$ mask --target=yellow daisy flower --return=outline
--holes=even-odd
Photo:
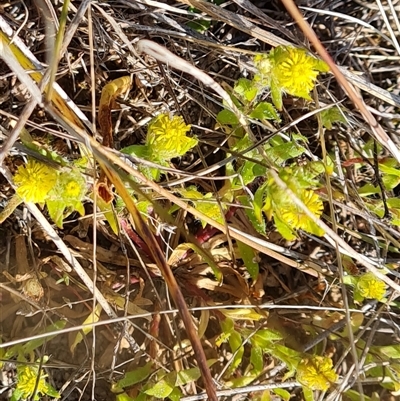
[[[33,395],[36,385],[37,378],[38,374],[38,368],[31,366],[23,366],[18,369],[18,381],[17,388],[22,395],[21,399],[29,399]],[[35,395],[34,400],[39,400],[40,396],[47,393],[48,385],[46,382],[46,375],[41,374],[38,383],[37,390]]]
[[[361,276],[358,280],[356,287],[356,291],[364,298],[371,299],[375,299],[379,301],[383,299],[385,295],[386,291],[386,285],[383,281],[376,277],[373,273],[369,272]]]
[[[45,201],[49,192],[56,183],[58,174],[56,170],[40,162],[33,160],[29,160],[26,166],[20,166],[14,177],[14,181],[17,186],[16,193],[26,202],[41,203]]]
[[[286,224],[294,229],[302,229],[305,231],[310,232],[310,225],[314,223],[303,210],[299,208],[291,202],[287,202],[279,207],[279,212],[281,218]],[[316,217],[320,217],[322,213],[323,209],[323,204],[320,198],[314,191],[310,190],[301,190],[297,195],[304,204]]]
[[[84,179],[79,171],[72,171],[66,174],[61,175],[55,188],[55,192],[57,196],[61,199],[67,204],[73,203],[77,201],[81,201],[86,191],[86,184]]]
[[[175,157],[183,156],[185,153],[196,145],[198,141],[194,138],[187,137],[186,134],[191,128],[191,126],[186,124],[181,116],[174,116],[171,118],[166,114],[161,114],[152,120],[148,127],[147,144],[151,149],[154,156],[156,156],[158,160],[163,161],[169,160]]]
[[[305,50],[297,48],[280,46],[270,52],[270,57],[273,61],[272,73],[277,81],[277,85],[289,94],[311,100],[309,93],[314,87],[319,72],[329,71],[327,65],[323,62],[307,54]]]
[[[331,384],[337,381],[338,376],[333,369],[333,364],[331,359],[329,358],[318,356],[306,358],[301,361],[297,368],[297,380],[303,385],[313,390],[319,390],[324,391],[328,390]]]

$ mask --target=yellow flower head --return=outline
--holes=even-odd
[[[279,207],[279,215],[282,221],[284,222],[293,229],[301,229],[307,232],[311,232],[317,234],[315,225],[305,212],[294,204],[287,198],[287,201],[280,204]],[[323,209],[323,204],[319,196],[314,191],[302,189],[302,190],[296,191],[299,198],[310,211],[317,217],[321,216]]]
[[[23,366],[18,369],[18,381],[17,388],[22,395],[21,398],[24,399],[29,399],[33,395],[36,385],[37,378],[38,374],[38,369],[33,366]],[[46,375],[41,374],[38,383],[38,385],[34,400],[39,400],[41,394],[47,394],[48,385],[46,382]]]
[[[331,384],[337,381],[338,376],[333,369],[333,364],[331,359],[329,358],[318,356],[306,358],[301,361],[297,368],[297,380],[303,385],[313,390],[319,390],[324,391],[328,390]]]
[[[183,156],[185,153],[196,145],[198,141],[194,138],[190,138],[185,135],[190,130],[191,126],[186,124],[181,116],[174,116],[171,118],[166,114],[161,114],[154,119],[153,119],[149,125],[146,143],[151,149],[152,154],[157,157],[158,160],[163,161],[169,160],[175,157]]]
[[[56,170],[40,162],[33,160],[29,160],[26,166],[20,166],[14,178],[17,187],[16,191],[19,196],[26,202],[40,203],[45,201],[49,192],[56,183],[58,174]]]
[[[319,72],[323,72],[328,71],[328,66],[322,61],[308,55],[304,49],[284,46],[280,46],[270,52],[270,58],[273,64],[272,73],[277,82],[277,86],[291,95],[301,97],[311,101],[309,93],[314,87],[315,82]]]
[[[61,175],[53,192],[56,197],[63,200],[67,204],[74,203],[77,201],[81,201],[86,191],[86,184],[84,179],[81,173],[77,170],[72,170],[71,172],[65,173]]]
[[[369,272],[361,276],[358,280],[356,287],[356,291],[364,298],[371,299],[375,299],[379,301],[383,299],[385,295],[386,291],[386,285],[383,281],[376,277],[373,273]]]

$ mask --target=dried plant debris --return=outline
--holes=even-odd
[[[394,400],[400,393],[399,303],[400,189],[399,156],[400,87],[398,64],[400,58],[398,2],[296,1],[304,20],[309,24],[332,59],[325,58],[301,24],[293,23],[293,2],[208,1],[182,0],[178,3],[147,1],[84,2],[23,2],[0,4],[0,203],[1,400],[58,399],[73,400],[114,399],[119,401],[267,399],[304,400]],[[353,89],[342,89],[341,72]]]

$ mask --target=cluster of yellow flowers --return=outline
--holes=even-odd
[[[82,200],[86,192],[86,182],[79,170],[73,168],[72,170],[59,171],[40,162],[35,160],[28,160],[27,164],[19,167],[14,177],[14,181],[17,187],[16,190],[17,195],[25,202],[40,203],[46,203],[52,218],[58,226],[62,226],[62,222],[64,215],[64,210],[67,209],[77,210],[83,216],[84,210]]]
[[[255,56],[254,61],[256,67],[258,71],[254,78],[254,82],[262,87],[269,87],[271,90],[271,96],[274,103],[278,110],[282,110],[282,92],[288,93],[288,94],[306,99],[311,100],[309,93],[314,88],[316,79],[320,72],[327,72],[329,68],[326,63],[307,54],[307,50],[288,46],[278,46],[267,54],[262,54]]]

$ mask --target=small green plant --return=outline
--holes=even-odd
[[[321,112],[321,120],[323,125],[326,129],[330,130],[333,128],[333,124],[336,123],[340,122],[345,124],[347,122],[344,116],[343,111],[336,106],[337,107],[332,107],[328,109]]]
[[[158,399],[169,399],[172,401],[178,401],[183,397],[180,387],[199,379],[201,375],[198,368],[185,369],[178,372],[174,371],[168,373],[162,369],[156,369],[152,363],[148,363],[142,367],[126,373],[123,378],[113,385],[112,391],[117,394],[116,401],[154,401]],[[210,367],[216,360],[212,360],[207,362]],[[130,396],[131,393],[137,393],[135,397]],[[125,389],[130,388],[129,394]]]
[[[17,345],[6,349],[2,349],[2,361],[11,361],[16,360],[17,364],[17,371],[15,388],[10,401],[31,400],[37,401],[46,395],[53,398],[60,398],[60,394],[47,382],[47,376],[42,369],[39,369],[40,361],[35,360],[35,350],[39,349],[44,343],[55,336],[28,341],[25,345]],[[59,321],[46,328],[45,332],[49,332],[64,329],[66,321]],[[48,362],[49,356],[42,356],[42,364]],[[0,367],[2,367],[3,362],[1,362]]]
[[[19,202],[15,202],[15,207],[22,202],[29,202],[43,204],[47,205],[50,216],[58,227],[62,228],[64,219],[73,211],[77,211],[84,216],[84,207],[82,202],[87,190],[86,183],[81,173],[76,167],[57,170],[45,164],[45,163],[30,159],[26,165],[20,165],[14,177],[16,188],[16,195]]]
[[[309,55],[306,50],[289,46],[278,46],[267,54],[261,54],[256,56],[254,60],[255,65],[258,70],[253,81],[256,86],[263,88],[270,88],[272,101],[278,110],[282,110],[283,105],[282,100],[282,94],[285,93],[308,100],[312,100],[309,94],[314,87],[319,72],[326,72],[330,70],[325,62]]]
[[[364,299],[375,299],[378,301],[383,301],[387,290],[387,285],[382,280],[378,278],[371,272],[367,272],[359,276],[355,276],[351,275],[345,276],[344,281],[346,284],[350,284],[354,289],[354,301],[360,303],[364,301]]]
[[[203,33],[207,31],[211,26],[213,22],[209,19],[206,20],[201,18],[193,18],[193,19],[187,22],[186,25],[192,29],[200,33]],[[209,2],[218,5],[220,5],[227,1],[225,0],[208,0]],[[190,7],[189,6],[188,11],[194,13],[200,13],[200,11],[194,7]]]
[[[264,356],[269,355],[274,357],[287,365],[288,371],[284,376],[284,380],[295,375],[297,380],[304,386],[305,391],[310,390],[328,390],[330,386],[337,381],[338,376],[333,369],[333,364],[331,358],[309,355],[292,349],[282,344],[284,337],[278,330],[265,329],[253,330],[236,325],[232,318],[225,318],[221,323],[222,334],[216,342],[217,346],[221,347],[224,342],[228,342],[231,352],[233,356],[230,362],[229,368],[226,372],[225,377],[227,386],[233,388],[247,385],[254,381],[262,372],[264,368]],[[244,357],[245,353],[245,345],[246,340],[250,346],[250,356],[248,365],[246,366]],[[236,371],[240,368],[241,374],[236,374]],[[237,378],[234,376],[241,376]]]
[[[254,81],[245,78],[241,78],[235,83],[231,97],[237,107],[246,115],[251,118],[262,121],[265,120],[274,120],[278,122],[281,120],[274,106],[270,103],[258,99],[263,90],[255,85]],[[241,127],[239,130],[239,122],[237,116],[232,111],[224,109],[217,114],[217,121],[223,125],[230,125],[235,127],[236,135],[243,131]]]
[[[186,135],[191,127],[185,123],[182,117],[178,116],[170,116],[166,114],[160,114],[151,121],[149,125],[145,145],[133,145],[122,149],[123,153],[142,158],[165,167],[169,167],[169,163],[171,159],[185,155],[191,149],[197,145],[198,141],[196,138],[191,138]],[[160,169],[152,167],[141,166],[140,169],[148,178],[158,181],[162,173]]]
[[[214,194],[208,193],[204,195],[197,190],[195,186],[191,186],[187,188],[180,190],[180,194],[191,202],[197,210],[205,214],[220,224],[224,224],[224,216],[223,212],[225,207],[222,203],[218,204]],[[206,225],[206,222],[202,221],[203,229]]]
[[[257,199],[263,199],[263,205],[262,209],[270,221],[273,216],[277,229],[284,238],[288,240],[292,240],[296,238],[295,231],[300,229],[313,234],[320,236],[324,233],[303,210],[294,203],[292,197],[288,195],[287,191],[279,186],[272,177],[268,176],[266,183],[258,190]],[[323,203],[319,196],[311,189],[313,185],[317,185],[314,181],[314,174],[320,175],[319,170],[310,170],[303,167],[294,166],[281,168],[278,175],[298,199],[300,199],[303,203],[315,217],[320,217],[323,209]],[[310,167],[310,163],[306,166]]]
[[[39,374],[39,365],[17,365],[17,386],[12,395],[11,401],[15,401],[32,399],[36,401],[40,400],[42,396],[47,396],[55,398],[60,398],[59,394],[47,381],[47,375],[41,370]],[[47,357],[43,359],[47,360]]]
[[[400,200],[395,196],[391,195],[391,193],[400,183],[400,172],[397,161],[392,158],[385,158],[378,160],[379,173],[383,188],[386,192],[385,201],[381,197],[382,189],[380,185],[369,183],[364,184],[361,188],[358,189],[358,194],[364,199],[365,205],[369,210],[381,218],[385,216],[390,218],[393,225],[400,226]],[[358,170],[366,166],[366,161],[362,159],[353,159],[345,162],[346,167],[353,165],[356,170]],[[371,158],[369,163],[374,164],[373,158]],[[387,211],[390,212],[388,216],[385,215]]]
[[[247,159],[227,165],[227,174],[237,176],[231,182],[224,195],[229,198],[239,200],[246,209],[246,213],[255,228],[262,234],[267,234],[263,214],[270,220],[273,219],[277,229],[285,239],[292,240],[296,238],[297,231],[301,230],[320,236],[324,233],[303,210],[297,206],[290,195],[278,185],[268,170],[273,167],[281,179],[297,198],[301,200],[317,219],[322,215],[323,202],[315,190],[321,186],[319,178],[330,169],[321,162],[307,162],[302,166],[288,162],[303,154],[306,150],[303,144],[307,144],[307,139],[298,134],[291,134],[287,138],[275,136],[264,145],[262,153],[259,148],[248,151],[253,143],[240,125],[235,115],[230,110],[222,110],[217,117],[218,122],[231,134],[230,147],[236,153],[244,153]],[[314,87],[319,72],[325,72],[329,69],[324,62],[309,55],[305,50],[288,46],[280,46],[266,54],[257,55],[253,60],[257,71],[253,79],[241,78],[235,83],[231,96],[237,107],[250,118],[261,121],[270,120],[281,122],[276,109],[282,110],[282,95],[285,93],[312,101],[309,93]],[[266,182],[258,188],[253,197],[243,194],[243,187],[252,183],[260,176]],[[326,125],[341,119],[338,113],[332,111],[323,115]],[[260,100],[266,89],[270,89],[272,103]]]

